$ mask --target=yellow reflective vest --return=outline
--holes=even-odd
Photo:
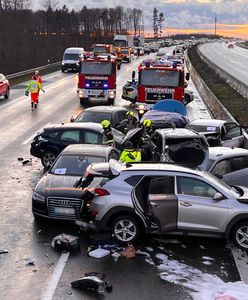
[[[140,162],[141,160],[141,153],[140,151],[136,151],[131,149],[124,149],[123,152],[122,152],[119,160],[122,162]]]
[[[44,89],[43,89],[41,84],[35,80],[31,80],[28,85],[26,91],[27,91],[31,93],[38,93],[39,90],[42,90],[44,93]]]

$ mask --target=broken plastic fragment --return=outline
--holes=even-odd
[[[35,259],[32,257],[28,258],[25,259],[25,264],[28,265],[35,265]]]
[[[30,159],[25,159],[27,160],[23,160],[22,163],[23,165],[32,164],[32,160]]]
[[[99,249],[96,249],[92,251],[91,251],[87,254],[89,254],[89,256],[96,258],[101,258],[106,256],[110,254],[110,251],[105,249],[97,248]]]
[[[75,236],[63,233],[53,238],[52,243],[51,241],[51,246],[56,249],[68,252],[79,249],[80,245],[79,242],[79,238]]]
[[[2,249],[1,251],[0,249],[0,254],[3,254],[8,253],[8,250],[4,249]]]
[[[129,245],[120,253],[122,257],[128,258],[132,258],[136,257],[136,251],[133,245],[131,244]]]

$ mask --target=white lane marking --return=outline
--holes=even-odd
[[[58,262],[55,268],[47,287],[44,293],[42,294],[41,299],[42,300],[52,300],[53,297],[57,286],[64,269],[65,266],[70,254],[70,252],[66,252],[68,253],[62,253]]]
[[[29,143],[30,143],[37,134],[38,132],[43,131],[41,130],[49,124],[49,123],[45,125],[44,125],[35,133],[34,133],[21,143],[23,144],[21,145],[25,145]]]

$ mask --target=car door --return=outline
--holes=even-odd
[[[73,144],[77,144],[81,142],[82,142],[80,134],[80,130],[78,129],[66,129],[62,131],[59,140],[59,144],[58,146],[61,152],[66,146]]]
[[[147,200],[151,216],[150,215],[151,221],[156,223],[161,233],[171,230],[175,230],[177,228],[178,208],[178,202],[177,197],[175,193],[175,180],[174,176],[157,176],[159,177],[154,177],[150,179],[148,190],[148,196]]]
[[[222,146],[231,147],[243,147],[244,137],[242,133],[242,129],[240,126],[233,122],[229,122],[224,124],[225,133],[222,138]]]
[[[248,188],[248,156],[240,156],[238,157],[233,157],[229,159],[230,169],[228,170],[230,171],[225,174],[223,174],[223,180],[230,185],[236,185],[247,186]]]
[[[91,144],[102,144],[103,140],[103,136],[101,132],[93,131],[94,130],[83,129],[81,132],[81,139],[82,143]]]
[[[219,191],[214,187],[207,182],[197,178],[182,176],[177,176],[177,186],[178,208],[178,229],[182,230],[186,230],[190,232],[213,232],[218,233],[223,232],[226,223],[228,211],[227,203],[225,199],[221,200],[214,200],[213,197]]]

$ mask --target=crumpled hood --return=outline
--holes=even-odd
[[[196,167],[202,164],[204,160],[208,157],[208,148],[196,141],[185,141],[187,142],[182,142],[175,145],[171,145],[168,149],[167,154],[168,155],[170,160],[174,161],[176,163],[181,163],[188,164],[193,167]]]
[[[67,176],[59,175],[47,174],[42,177],[38,183],[35,188],[35,192],[36,192],[45,196],[46,197],[66,197],[79,198],[81,197],[83,193],[82,189],[78,188],[74,188],[73,186],[75,183],[80,177],[78,176]]]

